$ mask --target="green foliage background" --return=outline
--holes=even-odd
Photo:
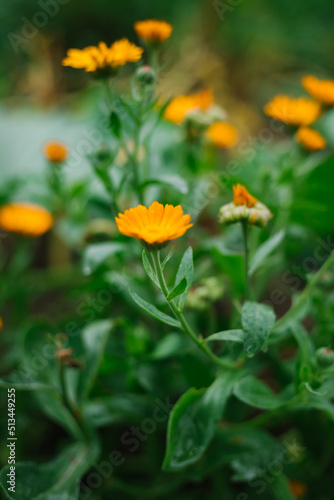
[[[142,311],[132,300],[128,288],[167,314],[168,308],[142,268],[140,245],[120,236],[113,226],[107,238],[87,236],[90,222],[99,219],[113,220],[108,193],[94,174],[85,155],[77,151],[88,136],[99,137],[96,144],[91,139],[89,154],[102,142],[113,148],[115,142],[105,121],[104,91],[81,72],[60,67],[66,50],[126,36],[135,41],[132,22],[149,17],[168,19],[174,26],[174,36],[165,52],[166,64],[158,88],[164,98],[212,85],[217,102],[226,109],[230,120],[240,128],[248,150],[214,155],[206,150],[196,153],[196,173],[189,168],[192,155],[182,150],[183,134],[170,124],[160,122],[150,143],[150,157],[142,161],[150,177],[160,181],[145,190],[146,204],[158,197],[162,203],[181,203],[193,219],[196,227],[175,243],[174,255],[165,268],[171,289],[182,255],[191,244],[194,252],[196,296],[184,306],[190,321],[205,338],[214,332],[234,331],[227,337],[211,340],[215,353],[229,358],[241,355],[240,332],[251,329],[234,303],[244,295],[242,243],[240,227],[220,228],[216,219],[219,206],[231,200],[231,184],[242,182],[275,213],[267,229],[251,230],[251,276],[255,301],[269,303],[279,319],[301,295],[323,262],[315,257],[318,246],[328,255],[333,237],[334,115],[331,109],[315,124],[328,140],[329,150],[309,156],[294,143],[288,130],[276,133],[266,142],[268,123],[261,106],[276,93],[304,94],[299,78],[308,73],[333,79],[332,1],[324,0],[214,2],[194,0],[143,1],[71,0],[33,37],[16,54],[8,38],[9,33],[21,34],[23,23],[41,9],[38,1],[15,0],[0,5],[0,77],[1,203],[22,198],[53,209],[55,201],[48,186],[47,167],[41,153],[43,143],[51,138],[64,140],[73,151],[72,168],[65,175],[63,196],[69,213],[53,232],[30,245],[13,235],[1,240],[1,314],[6,328],[1,332],[1,436],[6,436],[6,387],[17,386],[17,459],[27,463],[17,466],[18,500],[62,500],[76,498],[135,500],[142,498],[186,500],[203,498],[241,500],[251,498],[288,500],[287,477],[307,484],[305,499],[332,500],[334,392],[331,368],[321,367],[314,354],[319,347],[333,348],[334,318],[333,268],[314,286],[290,320],[271,334],[247,363],[243,377],[237,380],[217,371],[175,325],[162,324]],[[79,426],[60,401],[57,365],[53,358],[45,367],[39,354],[60,331],[68,334],[77,359],[85,368],[69,370],[68,381],[72,395],[76,392],[83,416],[94,425],[100,449],[84,444]],[[211,172],[220,173],[235,159],[241,167],[207,196]],[[154,431],[142,432],[142,425],[160,408]],[[120,83],[123,94],[130,92],[127,72]],[[1,443],[0,466],[7,463],[7,448]],[[122,200],[122,209],[135,202],[129,193]],[[89,479],[98,470],[99,482],[90,488]],[[23,384],[20,373],[28,371],[33,375]],[[175,404],[168,425],[168,443],[166,452],[167,417]]]

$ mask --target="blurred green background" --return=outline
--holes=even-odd
[[[193,0],[125,0],[121,2],[106,0],[87,1],[77,0],[13,0],[0,5],[0,54],[2,63],[0,69],[0,89],[2,97],[0,112],[0,145],[2,153],[2,170],[11,175],[15,172],[39,172],[43,167],[43,161],[39,153],[43,142],[51,138],[63,139],[72,147],[79,142],[85,126],[91,122],[96,107],[93,92],[87,96],[85,89],[90,80],[84,72],[61,67],[61,61],[69,47],[81,48],[105,40],[108,44],[124,35],[136,42],[132,26],[135,20],[149,18],[165,19],[175,25],[167,56],[168,61],[161,83],[161,90],[164,95],[190,91],[208,84],[213,88],[217,101],[233,115],[235,121],[246,134],[256,131],[265,121],[261,107],[274,93],[287,91],[296,94],[301,94],[300,76],[310,72],[320,76],[333,76],[333,38],[331,34],[334,6],[332,0],[282,0],[278,3],[267,0],[211,0],[207,1]],[[77,91],[82,91],[80,100]]]
[[[210,85],[213,89],[216,101],[228,111],[229,118],[241,131],[244,138],[253,137],[256,145],[259,131],[269,124],[262,111],[263,104],[277,93],[305,94],[299,78],[309,72],[319,77],[334,78],[332,22],[334,18],[334,0],[282,0],[275,2],[268,0],[122,0],[12,0],[0,3],[0,93],[0,139],[2,180],[0,196],[39,202],[45,195],[41,179],[47,169],[41,151],[44,142],[51,139],[61,140],[70,146],[72,168],[67,173],[68,177],[94,176],[79,145],[104,131],[100,121],[104,111],[100,88],[85,72],[62,67],[61,62],[68,48],[81,48],[103,40],[109,44],[123,35],[136,42],[133,24],[136,20],[150,18],[165,19],[173,24],[174,32],[165,54],[166,64],[159,86],[163,96],[194,91]],[[297,179],[294,194],[296,199],[291,217],[287,242],[282,260],[271,265],[277,276],[290,265],[312,254],[318,236],[326,237],[333,232],[334,208],[332,188],[334,178],[333,157],[322,163],[317,156],[319,166],[305,180]],[[276,141],[265,151],[259,150],[254,161],[246,157],[242,180],[278,214],[282,198],[276,193],[277,186],[285,151],[279,153]],[[36,310],[54,316],[72,314],[77,300],[90,286],[75,268],[70,277],[59,274],[59,293],[54,295],[43,282],[39,293],[46,295],[36,306]],[[31,412],[38,425],[32,427],[29,442],[21,444],[33,459],[50,458],[57,448],[67,438],[64,432],[45,423],[34,405]],[[28,426],[24,408],[31,404],[28,396],[21,396],[18,427]],[[319,312],[326,332],[333,313],[320,296],[324,311]],[[328,113],[326,130],[328,142],[334,144],[333,113]],[[40,278],[37,273],[20,285],[29,290],[37,286]],[[152,454],[153,474],[158,474],[162,457]],[[116,335],[106,361],[111,363],[120,337]],[[19,192],[11,191],[7,181],[17,177],[20,182]],[[259,176],[266,168],[272,175],[271,186],[266,178],[258,183]],[[132,347],[134,335],[143,335],[139,325],[137,334],[129,329],[127,341]],[[158,385],[165,374],[159,369],[159,377],[151,392],[165,390]],[[120,377],[114,375],[112,390],[120,390]],[[223,200],[219,197],[211,209],[215,216]],[[9,349],[5,369],[12,364],[15,356]],[[327,427],[318,425],[323,435],[317,446],[326,440]],[[97,290],[105,283],[101,273],[94,286]],[[178,371],[173,371],[172,385],[180,380]],[[70,286],[74,287],[69,304],[65,306]],[[71,226],[66,235],[69,241],[74,232]],[[90,145],[92,150],[100,144],[99,137],[96,144],[91,140]],[[42,245],[38,258],[48,252]],[[230,274],[235,274],[235,264],[232,260]],[[288,177],[280,183],[289,185],[292,180]],[[150,380],[151,372],[147,371],[142,378]],[[164,431],[159,437],[159,444],[164,443]],[[28,455],[25,450],[18,453],[19,457]],[[98,181],[95,189],[103,190]],[[203,492],[199,491],[198,498],[203,498]],[[115,440],[120,432],[116,427]],[[276,286],[274,280],[268,287]]]

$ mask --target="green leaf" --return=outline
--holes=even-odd
[[[96,321],[85,327],[82,331],[81,336],[83,344],[84,352],[85,365],[84,369],[80,370],[80,374],[78,386],[78,401],[82,402],[88,395],[93,386],[109,335],[110,332],[113,326],[113,322],[110,320],[99,320],[101,321]]]
[[[181,469],[195,462],[202,456],[214,434],[217,424],[221,418],[226,402],[232,391],[235,382],[240,375],[240,372],[226,373],[219,376],[210,387],[202,389],[190,389],[181,397],[175,405],[169,417],[167,437],[167,448],[163,464],[163,469],[174,471]]]
[[[143,249],[142,256],[143,267],[144,267],[146,273],[149,277],[155,284],[160,290],[160,285],[156,275],[149,260],[146,249]]]
[[[156,360],[160,360],[168,358],[172,356],[179,355],[180,351],[184,344],[182,336],[176,333],[170,333],[164,337],[158,342],[153,351],[150,355],[150,359]]]
[[[251,375],[242,378],[236,382],[233,392],[238,399],[249,405],[254,407],[268,410],[278,408],[282,404],[282,400],[275,394],[271,390],[267,385],[255,377]]]
[[[121,127],[122,127],[120,118],[118,114],[114,109],[113,111],[111,111],[109,119],[109,126],[115,137],[119,139],[121,134]]]
[[[187,282],[186,278],[183,278],[174,288],[168,295],[167,298],[168,302],[169,301],[180,295],[184,292],[187,287]]]
[[[185,277],[187,281],[187,285],[184,292],[179,298],[177,302],[178,307],[182,311],[184,307],[186,301],[187,295],[193,282],[194,271],[193,260],[193,252],[191,247],[188,247],[183,256],[178,269],[175,281],[175,287]]]
[[[154,179],[150,179],[145,182],[141,184],[141,188],[143,189],[150,185],[158,185],[167,186],[175,189],[181,193],[184,194],[188,193],[188,185],[186,181],[181,177],[177,175],[163,175],[158,178]]]
[[[166,257],[163,261],[161,265],[162,270],[163,270],[165,266],[168,262],[172,256],[174,251],[174,247],[172,246],[170,251]]]
[[[79,497],[79,490],[80,480],[97,458],[97,449],[90,448],[81,442],[70,446],[60,455],[55,459],[45,464],[39,464],[32,462],[19,462],[15,464],[16,472],[16,486],[14,495],[8,491],[7,476],[9,472],[9,465],[2,469],[0,473],[0,484],[5,492],[8,499],[32,500],[49,500],[53,499],[72,500]]]
[[[182,328],[182,327],[179,321],[166,314],[162,312],[153,305],[141,298],[140,296],[130,289],[129,290],[130,294],[134,301],[143,309],[149,314],[155,318],[167,324],[178,328]]]
[[[252,357],[259,351],[266,341],[275,322],[275,312],[268,306],[254,302],[246,301],[242,308],[242,317],[241,315],[242,327],[245,335],[244,338],[244,348],[248,357]]]
[[[155,402],[150,396],[130,393],[119,393],[110,396],[100,397],[95,400],[89,400],[85,403],[83,411],[85,418],[95,427],[101,427],[118,424],[124,425],[126,423],[141,422],[143,419],[151,414],[155,407]]]
[[[127,251],[128,253],[128,248],[126,244],[117,242],[105,242],[88,245],[84,250],[82,267],[84,275],[90,275],[110,257],[113,255]]]
[[[240,343],[244,343],[244,334],[243,330],[237,329],[233,330],[229,330],[218,332],[209,336],[204,339],[203,339],[202,343],[206,343],[214,341],[232,341]]]
[[[29,391],[40,391],[45,390],[53,392],[57,392],[55,388],[45,383],[41,382],[36,379],[25,373],[24,374],[19,372],[14,372],[7,377],[0,379],[0,387],[5,389],[13,387],[18,390]]]
[[[273,496],[274,500],[293,500],[296,498],[292,494],[286,476],[282,473],[278,474],[272,474],[272,480],[269,484],[269,488],[271,489]]]
[[[296,381],[298,386],[301,383],[307,383],[312,381],[313,375],[316,370],[315,354],[315,350],[310,336],[303,326],[296,322],[290,324],[290,329],[297,343],[299,348],[298,357],[296,365]]]
[[[231,480],[239,482],[250,482],[258,478],[263,477],[263,471],[268,469],[268,463],[273,463],[281,459],[283,450],[281,445],[269,434],[261,429],[242,426],[236,429],[229,425],[218,427],[211,444],[206,454],[199,463],[192,466],[191,475],[191,479],[199,481],[221,468],[225,464],[229,464],[233,472]]]
[[[248,274],[252,276],[259,267],[264,263],[266,258],[279,246],[285,235],[285,231],[281,230],[266,241],[258,248],[251,261]]]

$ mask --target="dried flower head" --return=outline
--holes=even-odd
[[[38,205],[32,204],[31,203],[17,202],[0,207],[0,227],[7,231],[16,233],[31,237],[36,237],[40,236],[49,230],[53,224],[53,217],[46,209]]]
[[[127,210],[122,215],[121,213],[115,218],[117,226],[120,232],[127,236],[136,238],[148,244],[150,248],[158,248],[164,246],[170,241],[184,235],[187,230],[192,227],[190,215],[185,215],[181,206],[163,205],[156,201],[147,208],[141,205]]]
[[[45,143],[43,150],[45,156],[47,160],[53,163],[63,163],[66,159],[68,155],[68,149],[64,143],[60,142],[50,142],[52,141]]]
[[[90,46],[81,50],[77,49],[68,49],[67,56],[63,61],[63,65],[85,70],[87,72],[96,72],[102,75],[108,75],[113,73],[117,67],[122,66],[129,62],[137,62],[142,58],[143,49],[135,45],[125,38],[115,41],[109,48],[104,42],[100,42],[97,46]]]
[[[249,222],[252,226],[257,225],[263,228],[272,217],[272,215],[268,208],[262,203],[257,200],[254,196],[252,196],[244,186],[238,184],[233,187],[233,202],[232,202],[221,207],[219,213],[219,221],[224,224],[228,224],[245,220]]]
[[[296,139],[308,150],[312,152],[322,150],[326,148],[327,144],[325,139],[319,132],[308,127],[300,127],[297,132]]]
[[[334,106],[334,80],[321,80],[313,76],[309,75],[302,78],[302,84],[307,92],[314,98],[330,106]]]
[[[134,25],[134,29],[138,36],[140,38],[151,44],[155,44],[163,42],[171,36],[173,29],[172,25],[165,21],[153,20],[146,20],[142,21],[137,21]]]
[[[239,139],[239,134],[236,128],[232,125],[226,122],[219,121],[211,124],[207,130],[206,135],[210,140],[213,145],[220,148],[228,148],[232,147],[238,143]]]
[[[184,95],[178,96],[171,100],[171,101],[166,108],[164,114],[165,119],[179,125],[183,123],[188,115],[193,112],[200,111],[206,111],[213,103],[213,95],[211,89],[205,89],[201,92],[196,94]]]
[[[295,98],[284,95],[278,95],[265,105],[264,110],[265,114],[274,118],[277,120],[290,125],[299,126],[307,126],[309,125],[318,119],[321,113],[321,108],[320,104],[310,99],[302,97],[300,98]]]

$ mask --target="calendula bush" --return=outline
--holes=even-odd
[[[319,182],[318,173],[333,166],[333,155],[328,138],[334,83],[307,76],[302,83],[312,98],[277,95],[263,109],[270,118],[269,140],[247,143],[222,107],[216,103],[211,88],[167,98],[158,95],[157,87],[173,26],[164,21],[148,20],[135,23],[139,46],[126,39],[68,51],[62,65],[87,71],[100,86],[110,134],[103,145],[88,155],[94,178],[73,185],[66,176],[71,153],[69,146],[57,141],[44,144],[46,194],[32,204],[6,195],[0,211],[0,225],[7,233],[3,274],[7,284],[2,292],[7,349],[1,388],[15,388],[22,403],[16,426],[23,461],[16,464],[16,491],[9,490],[7,465],[1,470],[1,497],[25,499],[173,498],[251,499],[331,498],[330,476],[326,476],[332,463],[333,406],[333,245],[327,232],[331,226],[311,217],[322,197],[312,200],[309,188]],[[67,266],[36,270],[31,261],[40,240],[39,252],[47,256],[65,248]],[[130,66],[129,93],[120,92],[119,77],[126,65]],[[44,441],[50,443],[51,457],[45,450]],[[296,142],[292,137],[291,127],[296,127]]]

